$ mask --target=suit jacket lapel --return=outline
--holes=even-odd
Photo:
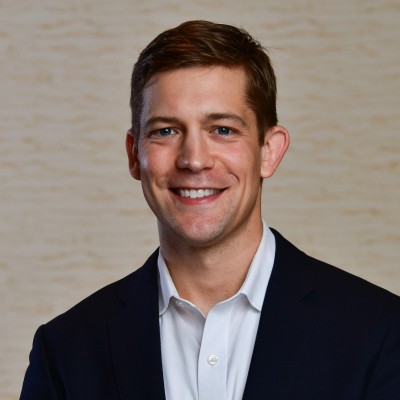
[[[244,394],[243,400],[249,400],[260,397],[275,400],[287,399],[290,393],[290,388],[307,348],[307,344],[315,324],[315,285],[313,273],[306,265],[307,256],[294,247],[275,231],[273,231],[276,239],[276,252],[274,265],[264,302],[250,368]]]
[[[162,366],[158,313],[157,261],[157,251],[147,261],[141,269],[137,271],[125,282],[120,291],[120,299],[123,304],[122,309],[109,323],[109,330],[111,350],[118,388],[122,400],[143,399],[165,400]]]

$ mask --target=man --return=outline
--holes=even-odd
[[[272,176],[289,145],[288,131],[277,124],[275,76],[268,57],[261,46],[247,33],[234,27],[202,21],[192,21],[162,33],[142,52],[133,70],[131,93],[132,127],[127,134],[126,143],[131,176],[141,182],[145,198],[157,218],[160,247],[139,270],[94,294],[64,314],[40,328],[36,334],[21,399],[169,399],[235,400],[242,399],[394,400],[400,397],[400,301],[398,297],[353,276],[307,256],[265,225],[261,216],[261,181]]]

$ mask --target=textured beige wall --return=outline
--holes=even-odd
[[[132,64],[141,48],[156,34],[187,19],[209,19],[244,26],[269,47],[279,80],[279,120],[292,132],[292,144],[281,169],[273,179],[265,184],[264,210],[267,221],[306,251],[400,294],[400,272],[398,266],[400,235],[400,157],[399,122],[400,78],[399,67],[400,1],[315,0],[281,1],[250,0],[242,1],[138,1],[120,0],[108,1],[0,0],[0,256],[1,286],[0,397],[5,400],[16,398],[20,388],[34,331],[38,325],[52,318],[101,286],[127,274],[144,260],[157,244],[154,220],[143,199],[139,185],[129,178],[124,151],[124,136],[129,124],[129,77]]]

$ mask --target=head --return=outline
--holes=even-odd
[[[152,41],[141,54],[133,70],[131,91],[132,127],[125,138],[131,176],[141,181],[144,196],[157,218],[162,251],[180,252],[178,249],[207,248],[224,243],[230,246],[235,242],[246,248],[259,240],[262,232],[261,213],[261,180],[273,175],[289,144],[288,131],[277,125],[276,106],[276,82],[269,58],[260,44],[246,32],[231,26],[201,21],[191,21],[165,32]]]
[[[261,145],[266,131],[277,124],[276,99],[276,80],[270,60],[263,47],[244,30],[229,25],[212,23],[207,21],[188,21],[175,28],[166,31],[157,36],[141,53],[133,69],[131,84],[131,96],[130,103],[132,115],[132,133],[140,133],[140,119],[143,103],[143,91],[147,84],[156,74],[182,68],[220,66],[231,68],[242,68],[246,74],[247,80],[246,100],[256,116],[259,134],[259,141]]]

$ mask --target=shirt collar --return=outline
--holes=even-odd
[[[246,278],[239,292],[245,295],[252,306],[256,309],[261,312],[262,307],[266,291],[272,270],[275,257],[275,252],[276,248],[275,237],[265,222],[263,220],[263,233],[262,238],[251,264]]]
[[[276,247],[275,238],[273,234],[265,222],[263,220],[263,235],[257,250],[251,264],[245,280],[240,290],[235,296],[242,294],[247,298],[249,302],[256,310],[261,311],[267,287],[272,270],[275,256],[275,251]],[[171,297],[180,298],[169,272],[168,268],[160,250],[158,257],[159,287],[159,317],[167,310]]]
[[[158,259],[158,268],[159,290],[159,316],[161,316],[166,310],[169,304],[169,302],[172,297],[179,298],[179,295],[173,282],[163,256],[159,250]]]

